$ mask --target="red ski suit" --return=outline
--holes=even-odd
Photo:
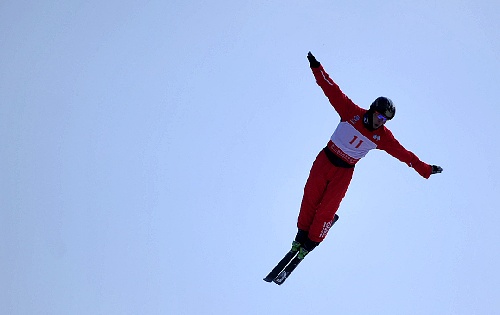
[[[355,104],[342,92],[338,86],[321,67],[312,68],[316,81],[340,116],[341,120],[327,145],[318,155],[314,162],[304,189],[304,193],[298,220],[298,228],[309,232],[308,237],[315,242],[321,242],[326,236],[331,226],[335,214],[348,189],[354,170],[354,165],[372,149],[378,149],[383,150],[413,168],[424,178],[430,178],[432,166],[423,162],[413,153],[407,150],[395,139],[390,130],[383,126],[371,131],[364,126],[363,119],[367,110],[361,108]]]

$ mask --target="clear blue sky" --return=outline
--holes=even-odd
[[[155,1],[20,1],[1,1],[0,10],[0,314],[422,314],[496,314],[500,308],[499,198],[498,138],[500,63],[500,4],[496,1],[351,1],[340,4],[334,1]],[[303,187],[314,158],[328,140],[339,119],[311,75],[306,56],[310,49],[348,96],[363,108],[381,94],[394,99],[398,115],[387,124],[400,142],[426,162],[443,166],[444,173],[425,180],[410,168],[381,151],[372,151],[357,165],[352,184],[338,212],[340,219],[323,242],[281,287],[261,280],[291,246]]]

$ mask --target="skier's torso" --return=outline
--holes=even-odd
[[[366,110],[356,107],[350,107],[352,109],[343,113],[345,117],[341,117],[341,121],[332,135],[328,144],[328,147],[332,152],[343,160],[352,165],[356,164],[359,160],[365,156],[370,150],[375,149],[383,142],[387,135],[387,129],[383,127],[373,131],[368,130],[363,123],[363,118],[366,112]]]

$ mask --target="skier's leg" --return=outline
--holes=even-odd
[[[297,224],[299,230],[309,231],[319,205],[320,205],[328,183],[326,176],[330,171],[334,167],[328,159],[325,153],[321,150],[313,164],[308,178],[305,187]]]
[[[309,239],[315,242],[320,242],[324,239],[335,220],[335,215],[340,205],[340,204],[346,193],[352,177],[353,172],[353,168],[341,168],[331,177],[322,200],[316,212],[308,234]]]
[[[294,241],[301,245],[305,243],[305,242],[308,238],[308,232],[304,230],[298,229],[298,231],[297,233]]]

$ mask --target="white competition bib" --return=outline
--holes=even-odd
[[[352,163],[364,157],[370,150],[374,149],[378,146],[370,139],[361,134],[354,126],[347,122],[341,122],[336,129],[331,137],[331,141],[335,144],[336,147],[334,153],[336,153],[349,162]],[[345,155],[341,154],[340,155],[337,149],[340,149]],[[346,154],[350,159],[346,159]]]

